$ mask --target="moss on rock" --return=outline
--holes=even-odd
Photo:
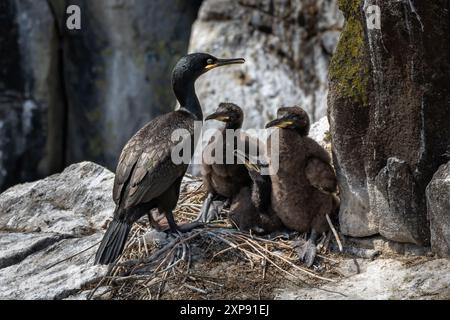
[[[338,94],[345,98],[348,98],[365,106],[368,102],[368,97],[367,88],[369,83],[370,71],[368,63],[364,32],[362,23],[360,18],[360,10],[361,0],[340,0],[339,5],[346,18],[346,22],[339,42],[337,48],[330,65],[329,74],[330,81],[334,84]]]

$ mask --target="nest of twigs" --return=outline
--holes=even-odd
[[[217,221],[207,227],[183,234],[169,234],[153,231],[149,232],[149,227],[144,223],[136,224],[133,229],[126,248],[118,262],[110,268],[106,276],[97,283],[88,298],[103,299],[232,299],[244,299],[273,298],[273,289],[283,281],[302,286],[314,286],[323,281],[336,281],[336,275],[333,271],[333,265],[338,262],[327,254],[330,243],[333,239],[331,233],[322,236],[318,248],[318,263],[311,269],[304,267],[298,258],[297,249],[305,240],[305,236],[297,233],[283,233],[262,237],[237,230],[225,220]],[[191,177],[183,186],[178,207],[175,215],[178,223],[189,222],[198,215],[205,196],[200,180]]]

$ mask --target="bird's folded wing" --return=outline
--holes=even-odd
[[[133,171],[125,205],[126,208],[131,207],[143,202],[147,202],[161,195],[175,183],[180,178],[185,174],[188,164],[183,164],[177,165],[172,161],[171,154],[173,146],[169,144],[157,149],[145,150],[141,155]]]
[[[311,157],[308,161],[305,170],[306,176],[310,184],[314,187],[318,189],[329,193],[333,193],[337,191],[337,183],[335,173],[331,165],[316,157]]]
[[[130,179],[132,175],[132,172],[139,158],[142,151],[142,146],[140,143],[139,139],[132,138],[124,148],[119,159],[119,162],[116,171],[114,184],[113,191],[113,198],[116,205],[120,205],[121,200],[123,192]]]
[[[149,201],[159,196],[163,193],[178,179],[183,176],[187,169],[188,164],[183,164],[177,165],[172,162],[172,149],[176,144],[169,139],[161,139],[158,141],[153,141],[145,144],[131,141],[124,149],[120,158],[116,173],[113,195],[116,204],[123,203],[125,208],[129,208],[138,204]]]

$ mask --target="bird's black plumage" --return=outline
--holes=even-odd
[[[189,133],[190,142],[195,146],[194,135],[194,121],[203,121],[203,115],[201,107],[195,92],[195,81],[203,74],[210,70],[220,66],[237,63],[243,63],[244,59],[218,59],[208,54],[196,53],[181,58],[173,72],[172,80],[173,89],[180,106],[179,110],[163,115],[153,120],[135,134],[126,145],[121,154],[117,168],[114,185],[113,196],[116,207],[113,220],[108,229],[97,252],[95,264],[108,264],[114,262],[123,250],[132,224],[151,210],[157,208],[160,212],[165,214],[171,230],[176,231],[178,227],[174,220],[172,212],[178,201],[180,185],[188,166],[186,163],[176,164],[172,161],[172,149],[181,142],[171,140],[173,130],[182,129]],[[191,156],[194,151],[191,147]]]

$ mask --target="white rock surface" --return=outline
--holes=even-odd
[[[27,258],[20,263],[0,270],[0,299],[13,299],[38,300],[63,299],[75,293],[81,289],[86,285],[100,278],[105,274],[107,267],[101,266],[93,266],[93,259],[96,247],[74,257],[69,260],[54,266],[53,265],[82,251],[94,245],[100,241],[102,236],[101,234],[96,234],[91,236],[80,238],[64,240],[32,255]]]
[[[65,235],[61,235],[49,233],[12,233],[0,232],[0,269],[18,263],[31,254],[43,248],[45,248],[63,239]]]
[[[329,147],[330,141],[328,141],[327,137],[330,133],[329,134],[330,126],[327,117],[323,117],[318,121],[311,125],[309,136],[310,137],[320,144],[322,147],[327,148]]]
[[[73,165],[60,174],[49,177],[43,180],[13,187],[0,195],[0,299],[62,299],[76,293],[106,273],[106,267],[93,266],[93,257],[103,234],[106,221],[111,218],[115,206],[111,197],[114,174],[106,169],[93,163],[85,162]]]
[[[11,188],[0,195],[0,230],[17,230],[21,232],[50,232],[76,236],[88,234],[94,230],[102,228],[114,209],[112,197],[112,190],[114,174],[105,168],[89,162],[85,162],[68,167],[62,174],[51,176],[43,180],[16,186]]]
[[[243,128],[263,128],[265,123],[274,117],[278,108],[282,106],[302,105],[309,113],[313,122],[326,115],[328,85],[327,87],[328,64],[337,42],[344,21],[335,0],[301,1],[205,0],[202,5],[198,18],[193,27],[189,52],[206,51],[220,57],[244,57],[247,62],[243,65],[215,70],[201,78],[197,84],[197,92],[206,114],[217,108],[219,102],[234,102],[244,109],[246,118]]]
[[[384,299],[389,300],[418,299],[450,299],[450,260],[442,259],[428,261],[415,264],[402,263],[401,261],[390,259],[380,259],[369,263],[361,270],[359,274],[344,278],[336,283],[323,285],[318,288],[307,288],[295,290],[294,289],[280,290],[277,295],[277,299],[321,300],[328,299],[347,299],[380,300]]]

